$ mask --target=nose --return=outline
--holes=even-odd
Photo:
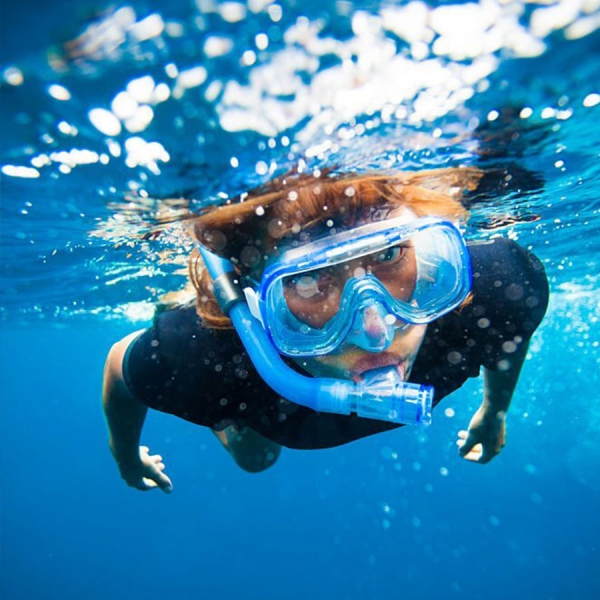
[[[396,318],[390,315],[383,305],[378,302],[374,302],[358,310],[354,320],[351,337],[350,341],[355,345],[371,352],[380,352],[387,349],[391,344],[393,340],[395,332],[395,326]]]
[[[362,310],[362,329],[367,337],[373,340],[378,340],[386,336],[388,328],[385,321],[387,317],[382,315],[382,312],[377,305],[371,305]]]

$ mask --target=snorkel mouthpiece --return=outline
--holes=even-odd
[[[386,421],[401,424],[416,424],[429,425],[431,421],[433,387],[403,382],[394,366],[363,373],[363,380],[357,383],[341,379],[308,377],[295,371],[284,362],[261,324],[251,313],[233,266],[230,262],[213,254],[200,245],[199,250],[213,281],[214,295],[224,313],[229,316],[255,367],[262,378],[274,391],[290,401],[312,409],[316,411],[348,415],[354,413],[361,417]]]
[[[362,381],[355,385],[354,393],[350,398],[353,405],[352,409],[358,416],[404,424],[416,424],[429,425],[431,421],[432,404],[434,391],[433,387],[403,382],[395,366],[364,372]]]

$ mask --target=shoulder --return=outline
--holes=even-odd
[[[474,279],[492,272],[510,273],[514,276],[533,276],[539,274],[545,277],[543,265],[535,255],[512,240],[505,238],[497,238],[488,241],[467,243],[472,262]]]
[[[196,398],[199,386],[207,386],[210,372],[218,362],[216,358],[220,351],[227,355],[232,353],[230,343],[222,337],[217,337],[213,331],[202,327],[193,305],[173,308],[157,314],[152,325],[131,340],[123,355],[122,362],[123,378],[131,393],[143,403],[154,408],[162,406],[179,406],[191,398]]]
[[[169,328],[177,328],[182,327],[190,329],[196,329],[202,326],[200,320],[197,314],[193,303],[188,303],[179,306],[156,312],[153,322],[154,327]]]
[[[543,265],[535,255],[511,240],[504,238],[497,238],[489,242],[469,244],[469,250],[472,262],[473,284],[473,291],[472,309],[476,317],[479,312],[484,316],[493,317],[496,322],[517,324],[525,330],[532,333],[541,321],[547,308],[549,292],[547,279]]]
[[[473,284],[473,291],[486,292],[497,298],[502,298],[509,301],[521,300],[526,293],[541,295],[547,294],[548,284],[544,268],[539,259],[532,253],[511,240],[504,238],[497,238],[489,242],[469,244],[469,250],[472,262]],[[529,299],[529,303],[533,303],[533,299]]]
[[[136,339],[131,352],[131,360],[152,360],[174,368],[183,368],[195,361],[205,359],[216,354],[224,356],[237,351],[237,338],[232,330],[217,330],[204,327],[192,303],[170,309],[156,314],[152,326]]]
[[[181,355],[183,351],[197,348],[199,337],[206,337],[209,330],[203,327],[193,304],[187,304],[156,313],[151,326],[134,342],[138,350],[135,354],[140,354],[141,349],[145,348],[144,354],[150,353],[163,360],[172,360]]]
[[[107,356],[104,373],[105,378],[110,377],[114,379],[123,379],[123,366],[128,350],[137,339],[143,334],[145,330],[138,330],[126,336],[112,345]]]

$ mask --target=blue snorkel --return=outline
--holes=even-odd
[[[288,400],[316,411],[346,415],[354,413],[361,417],[401,424],[430,425],[434,387],[403,382],[396,369],[392,367],[370,371],[364,374],[364,379],[357,383],[348,380],[328,378],[315,378],[298,373],[285,363],[260,322],[252,315],[246,302],[242,286],[231,262],[215,255],[200,245],[199,250],[213,282],[213,293],[223,313],[230,318],[254,365],[263,380],[277,393]]]

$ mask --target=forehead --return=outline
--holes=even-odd
[[[303,246],[343,233],[348,232],[365,225],[382,222],[387,220],[405,217],[407,223],[419,217],[411,210],[405,206],[389,204],[367,207],[352,215],[345,213],[329,214],[324,210],[323,218],[309,225],[299,226],[297,231],[282,237],[274,239],[272,243],[263,248],[262,260],[256,262],[253,266],[251,276],[256,277],[270,264],[287,251],[293,249],[301,250]],[[252,249],[258,254],[257,249]]]
[[[305,249],[313,251],[317,248],[321,251],[326,248],[332,248],[349,243],[353,246],[357,235],[373,234],[387,230],[392,231],[407,224],[418,220],[417,216],[411,211],[403,207],[395,207],[395,209],[371,211],[354,220],[352,227],[337,227],[331,226],[324,232],[321,227],[305,231],[299,238],[280,240],[271,253],[270,260],[275,260],[283,253],[287,253],[287,260],[304,256]]]
[[[361,213],[355,226],[356,227],[362,225],[379,222],[394,218],[405,217],[407,222],[414,220],[418,217],[414,212],[405,206],[392,205],[385,205],[387,206],[375,207],[370,207]],[[355,227],[350,227],[349,229],[353,229]]]
[[[364,208],[353,214],[342,212],[335,214],[329,214],[324,210],[323,218],[311,224],[300,227],[297,231],[290,235],[278,245],[280,249],[284,247],[298,247],[339,233],[351,231],[361,226],[380,222],[405,216],[407,222],[417,219],[417,215],[405,206],[391,205],[382,205]]]

